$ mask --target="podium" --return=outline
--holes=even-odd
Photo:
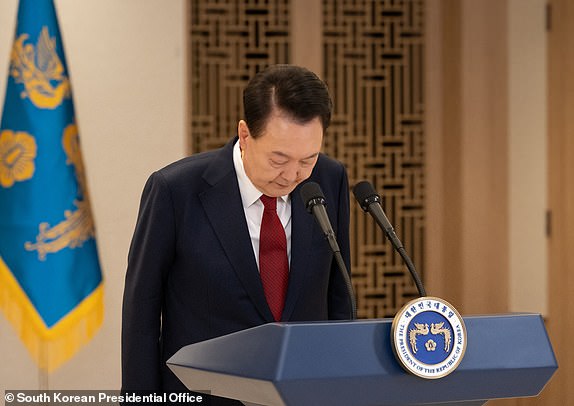
[[[542,318],[536,314],[508,314],[500,315],[464,317],[467,331],[467,347],[465,356],[456,370],[444,378],[428,380],[409,374],[400,366],[393,353],[391,339],[391,319],[363,320],[338,322],[288,323],[272,323],[183,347],[167,361],[168,366],[189,389],[263,405],[312,406],[411,405],[435,404],[454,405],[482,405],[490,399],[537,396],[558,367]]]

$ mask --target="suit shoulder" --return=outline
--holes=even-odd
[[[186,183],[192,180],[200,179],[202,175],[213,160],[217,154],[218,150],[213,150],[192,155],[171,163],[156,171],[150,177],[160,177],[169,185],[176,185],[181,183],[182,181]]]
[[[339,174],[346,173],[346,169],[343,163],[332,158],[322,153],[318,157],[317,163],[314,170],[319,174],[326,172],[333,174]]]
[[[184,175],[184,176],[203,173],[202,172],[206,169],[217,153],[217,150],[213,150],[192,155],[171,163],[155,172],[158,173],[168,181],[176,179]]]
[[[348,187],[348,178],[345,166],[340,162],[321,153],[309,180],[320,184],[324,193],[334,193],[338,195],[341,190],[346,190]]]

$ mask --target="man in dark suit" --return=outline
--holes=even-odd
[[[138,219],[129,254],[123,306],[122,351],[122,391],[181,392],[187,390],[166,366],[165,361],[183,346],[259,325],[277,321],[306,321],[350,318],[351,308],[344,281],[338,270],[328,243],[313,217],[306,210],[299,194],[300,184],[307,180],[320,184],[327,200],[327,211],[348,269],[349,265],[349,203],[347,175],[344,166],[320,153],[324,133],[330,122],[332,104],[326,85],[313,73],[303,68],[278,64],[258,73],[244,90],[245,119],[238,123],[238,136],[221,149],[194,155],[174,163],[152,174],[144,188]],[[275,224],[272,234],[279,232],[281,243],[267,243],[270,223]],[[213,397],[211,404],[237,404],[237,402]],[[266,199],[272,200],[274,208],[267,214],[268,207]]]

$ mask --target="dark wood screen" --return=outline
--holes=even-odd
[[[324,151],[346,164],[351,184],[368,179],[384,199],[384,209],[411,257],[421,272],[423,263],[424,211],[423,54],[423,1],[379,1],[323,0],[324,77],[333,94],[335,106],[333,125],[329,130]],[[364,214],[357,204],[352,204],[352,221],[353,236],[352,255],[354,283],[358,300],[359,317],[373,318],[393,315],[407,301],[417,296],[416,289],[399,255],[394,253],[391,246],[370,217]]]
[[[191,151],[198,152],[213,149],[226,143],[237,131],[237,122],[243,116],[242,103],[242,90],[253,75],[270,64],[289,63],[289,23],[290,17],[288,0],[229,0],[225,1],[211,0],[194,0],[190,2],[191,44],[190,62],[191,70]]]

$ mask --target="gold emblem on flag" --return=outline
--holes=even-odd
[[[43,26],[35,49],[33,44],[23,43],[29,38],[28,34],[22,34],[15,40],[11,54],[10,63],[10,74],[17,83],[22,83],[25,89],[22,93],[22,98],[28,97],[36,107],[44,109],[53,109],[59,106],[65,98],[70,97],[70,83],[64,72],[64,67],[56,52],[56,42],[54,38],[50,38],[48,28]]]
[[[37,153],[37,147],[34,137],[25,132],[14,132],[10,130],[5,130],[0,133],[0,187],[9,188],[13,186],[15,182],[24,181],[32,178],[35,170],[35,165],[34,161]]]
[[[63,147],[67,157],[66,163],[74,166],[77,180],[80,191],[81,199],[75,200],[74,203],[76,210],[66,210],[64,213],[65,219],[55,226],[50,228],[49,224],[44,222],[39,225],[39,233],[36,238],[36,243],[27,242],[24,247],[29,251],[37,250],[39,259],[43,261],[48,253],[55,253],[65,248],[74,248],[81,247],[85,241],[95,236],[94,224],[92,219],[86,180],[79,142],[77,126],[74,124],[70,124],[64,129],[62,141]]]

